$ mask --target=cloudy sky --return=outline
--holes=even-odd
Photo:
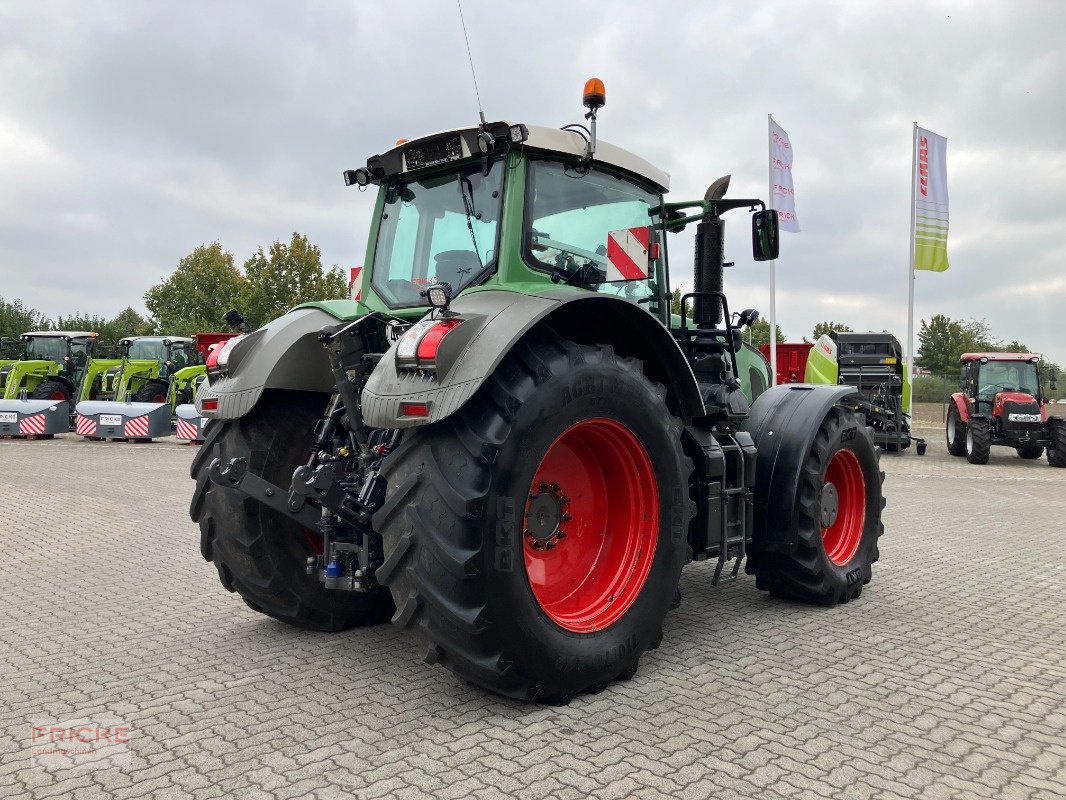
[[[593,74],[605,80],[609,99],[598,126],[602,138],[641,154],[673,175],[672,199],[700,198],[712,179],[731,172],[733,196],[766,196],[768,112],[792,137],[799,234],[784,234],[778,269],[778,318],[788,338],[798,340],[823,318],[905,336],[912,122],[947,136],[951,223],[948,273],[918,273],[916,316],[983,317],[998,337],[1021,341],[1066,365],[1066,229],[1058,214],[1066,205],[1065,2],[814,2],[618,3],[542,0],[532,4],[463,0],[486,116],[556,126],[579,120],[581,86]],[[50,316],[75,311],[110,316],[128,305],[143,309],[143,293],[197,245],[217,240],[241,263],[258,247],[300,231],[321,247],[326,263],[346,267],[363,263],[372,196],[344,188],[340,173],[402,138],[476,122],[477,111],[455,2],[294,2],[0,1],[0,297],[18,299]],[[768,308],[768,265],[753,263],[741,214],[727,243],[731,306]],[[671,240],[675,274],[691,281],[690,240]]]

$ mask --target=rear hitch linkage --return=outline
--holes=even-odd
[[[385,481],[379,470],[382,459],[399,445],[402,431],[367,429],[357,402],[363,381],[381,356],[373,351],[375,328],[366,322],[378,316],[373,314],[336,329],[324,329],[318,338],[328,352],[336,386],[326,412],[316,425],[309,460],[294,470],[288,491],[248,471],[248,457],[233,457],[223,464],[218,457],[209,466],[208,476],[214,484],[238,491],[298,523],[302,529],[316,531],[322,538],[322,553],[307,558],[306,574],[317,575],[328,589],[365,592],[377,586],[373,571],[383,562],[380,537],[373,531],[371,517],[384,503]]]

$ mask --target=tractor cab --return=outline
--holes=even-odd
[[[1024,407],[1024,412],[1039,414],[1045,400],[1042,395],[1038,368],[1039,357],[1028,353],[970,353],[962,355],[961,385],[972,402],[974,414],[987,414],[997,418],[1002,417],[1007,405]]]
[[[650,315],[666,327],[686,358],[701,387],[701,404],[711,415],[723,412],[738,420],[746,416],[750,403],[770,382],[764,358],[742,342],[740,331],[759,317],[754,310],[731,316],[722,289],[723,213],[744,207],[751,212],[754,259],[767,260],[777,255],[777,218],[759,199],[725,199],[728,177],[714,182],[701,201],[667,203],[670,176],[640,157],[596,138],[596,112],[604,103],[602,84],[594,80],[583,95],[590,126],[575,124],[559,129],[503,121],[439,133],[413,140],[400,139],[394,148],[369,158],[363,168],[344,171],[345,183],[362,188],[379,187],[375,218],[360,286],[352,289],[362,308],[345,319],[371,311],[402,318],[397,321],[419,322],[400,349],[399,375],[432,367],[418,342],[432,339],[434,354],[458,322],[434,326],[434,314],[461,296],[473,302],[479,292],[503,291],[530,294],[553,292],[568,299],[580,295],[606,295],[640,311],[599,304],[568,323],[580,330],[568,335],[587,337],[608,326],[637,317],[633,335],[650,343],[655,336],[640,334],[640,323]],[[671,293],[666,236],[691,224],[697,224],[697,269],[693,291],[682,297],[682,314],[671,314]],[[444,305],[430,301],[436,293]]]
[[[66,378],[75,387],[79,386],[91,357],[96,340],[97,334],[92,332],[60,331],[40,331],[21,334],[20,339],[24,345],[21,361],[50,361],[59,366],[58,374]]]
[[[193,338],[184,337],[173,337],[142,336],[125,338],[121,342],[126,360],[156,361],[160,366],[159,377],[164,380],[169,378],[174,372],[199,363],[198,355]]]

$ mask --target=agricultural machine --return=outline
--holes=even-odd
[[[198,334],[196,338],[169,336],[141,336],[122,339],[123,359],[104,374],[100,394],[92,401],[79,403],[77,407],[76,433],[92,440],[115,439],[146,441],[171,434],[172,425],[176,425],[178,437],[188,441],[200,441],[201,421],[192,404],[198,388],[207,374],[203,359],[210,346],[226,340],[231,334]]]
[[[221,346],[196,405],[212,422],[191,470],[196,486],[189,511],[201,530],[201,553],[252,609],[298,627],[331,631],[391,619],[417,637],[424,658],[504,696],[556,703],[633,675],[644,652],[660,644],[665,614],[679,603],[678,579],[686,561],[711,561],[710,583],[734,580],[743,564],[757,586],[777,596],[828,605],[857,599],[872,573],[882,527],[882,476],[872,434],[852,404],[853,386],[770,387],[751,404],[752,373],[767,386],[766,362],[740,339],[758,312],[731,313],[723,286],[723,215],[749,209],[755,260],[777,256],[777,216],[757,199],[727,198],[728,178],[715,181],[701,200],[666,202],[670,176],[636,155],[596,139],[596,116],[605,99],[602,83],[592,80],[583,96],[590,123],[560,130],[506,122],[486,123],[402,142],[344,174],[347,184],[378,191],[359,299],[311,302]],[[694,290],[682,296],[682,315],[671,317],[667,234],[696,225]]]
[[[951,455],[964,456],[973,464],[987,464],[992,445],[1012,447],[1022,459],[1037,459],[1046,452],[1048,463],[1056,467],[1066,467],[1066,419],[1049,417],[1041,386],[1039,357],[1029,353],[966,353],[961,358],[961,391],[952,395],[947,414],[946,429],[947,446]],[[1052,368],[1050,375],[1050,389],[1057,389],[1057,376]]]
[[[166,403],[172,406],[193,401],[196,382],[207,373],[191,337],[138,336],[125,338],[120,341],[123,352],[122,362],[104,373],[98,399],[150,403]]]
[[[69,430],[71,414],[75,401],[93,398],[98,391],[102,374],[120,361],[113,359],[93,359],[97,334],[93,332],[71,331],[37,331],[22,334],[19,338],[22,349],[19,359],[0,361],[0,435],[51,435]]]

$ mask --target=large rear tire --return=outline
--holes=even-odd
[[[296,466],[307,459],[314,426],[326,406],[326,397],[316,393],[268,390],[249,414],[239,419],[211,422],[206,440],[194,458],[190,474],[197,482],[189,514],[201,529],[201,554],[215,565],[224,589],[240,594],[250,608],[298,628],[335,631],[358,625],[376,624],[388,620],[395,609],[388,591],[380,588],[366,594],[326,589],[317,576],[306,574],[306,560],[322,550],[320,536],[237,491],[211,483],[207,470],[213,458],[249,457],[249,471],[286,489]]]
[[[693,509],[687,493],[692,464],[681,452],[681,422],[667,411],[664,390],[644,377],[639,361],[617,357],[610,348],[581,346],[561,339],[519,343],[478,392],[456,415],[438,424],[408,432],[401,446],[382,465],[388,484],[387,500],[373,521],[383,540],[384,562],[376,577],[392,591],[398,609],[394,621],[416,633],[426,662],[443,664],[462,678],[505,696],[561,704],[583,691],[598,691],[613,679],[632,676],[642,654],[660,643],[664,616],[673,605],[687,549],[686,533]]]
[[[990,455],[991,441],[991,428],[987,419],[979,418],[969,420],[966,430],[965,449],[967,461],[972,464],[987,464]]]
[[[962,421],[958,410],[952,402],[948,412],[946,427],[947,448],[950,455],[960,457],[966,455],[966,423]]]
[[[872,579],[872,565],[879,558],[878,541],[883,532],[881,513],[885,504],[882,494],[883,473],[879,468],[879,453],[873,442],[872,432],[853,411],[838,406],[831,408],[823,420],[801,467],[798,516],[798,539],[796,551],[791,554],[756,554],[749,560],[750,570],[756,577],[756,587],[779,597],[827,605],[847,602],[860,596],[863,588]]]

